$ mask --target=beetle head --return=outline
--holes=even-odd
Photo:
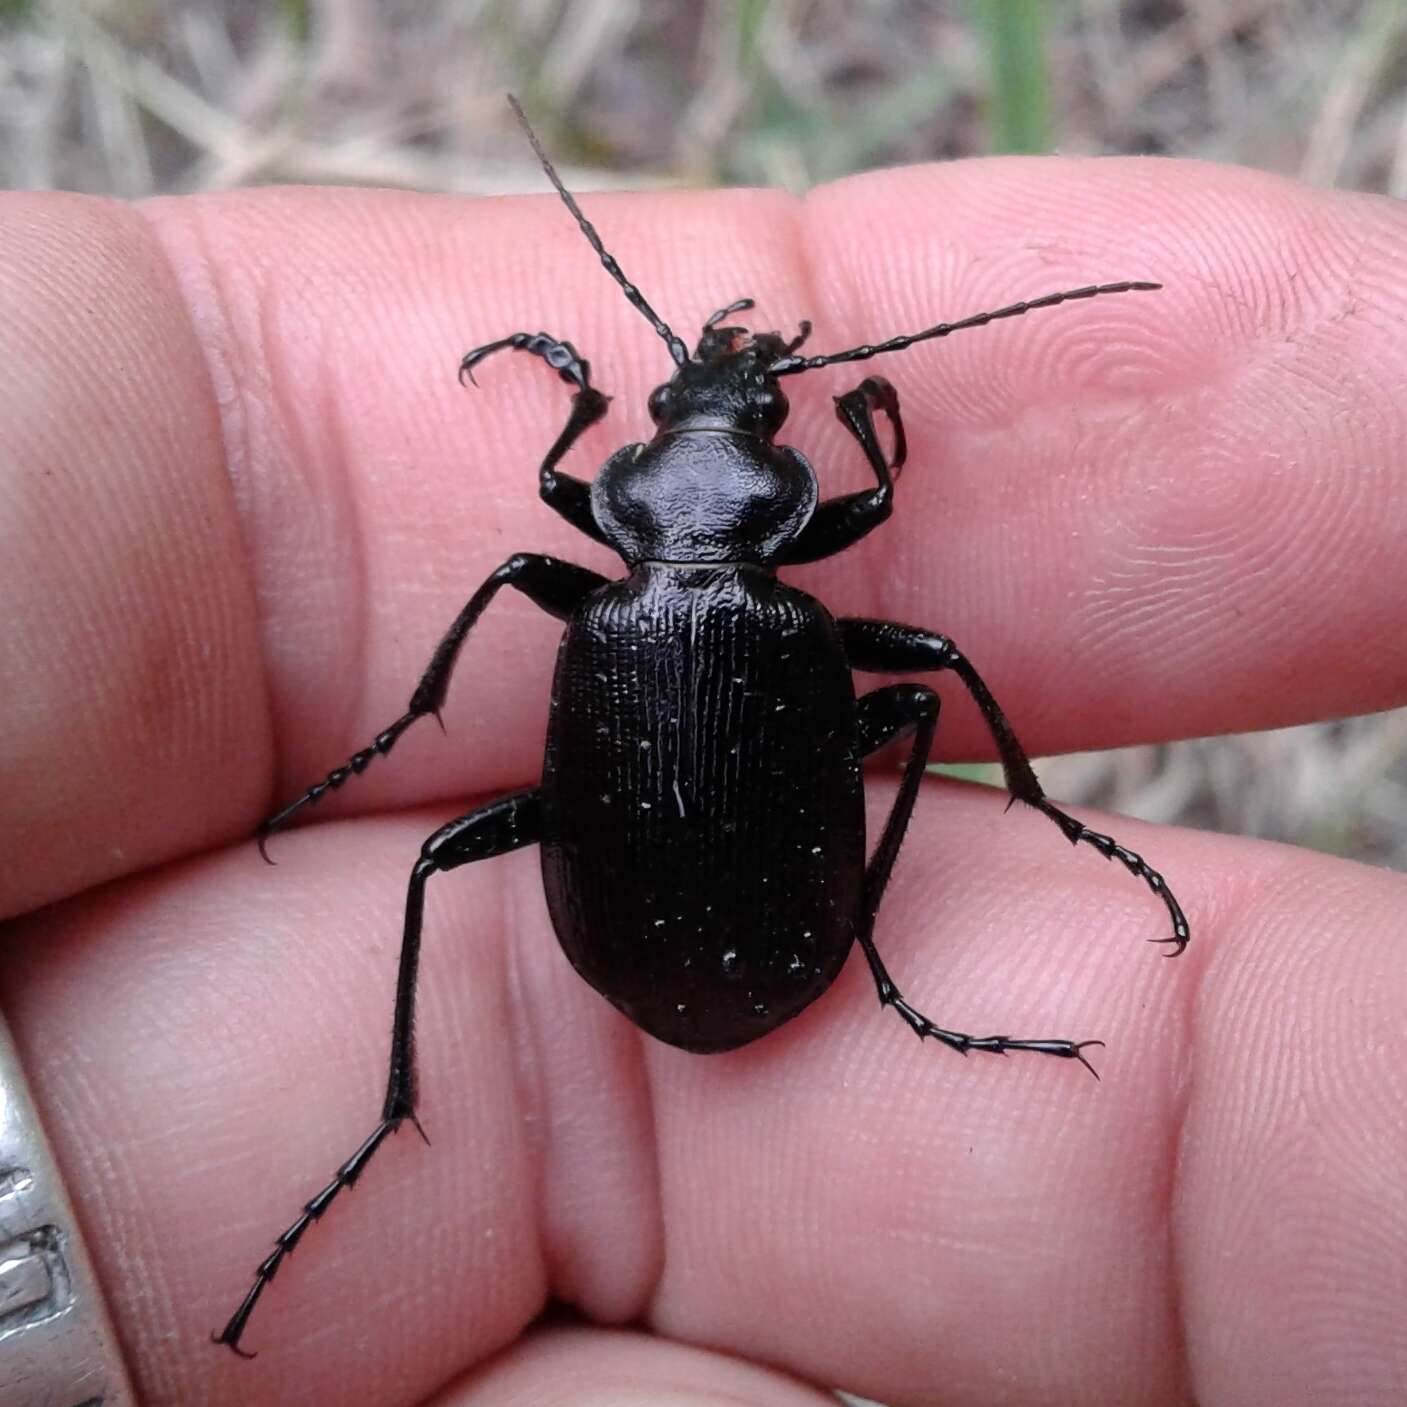
[[[740,326],[717,326],[718,318],[751,303],[745,300],[715,314],[705,325],[693,357],[679,367],[669,381],[657,387],[649,397],[648,411],[661,434],[690,430],[729,430],[746,432],[769,441],[784,424],[790,405],[770,367],[801,344],[809,328],[804,324],[800,336],[789,340],[774,332],[752,332]]]

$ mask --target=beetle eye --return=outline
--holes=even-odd
[[[789,409],[787,399],[780,389],[774,386],[766,386],[759,392],[753,395],[751,406],[752,416],[758,427],[768,432],[776,431],[785,420]]]
[[[668,385],[662,385],[654,390],[651,394],[648,401],[648,411],[655,424],[661,422],[668,412],[670,397]]]

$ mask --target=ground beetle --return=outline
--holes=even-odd
[[[740,1047],[786,1022],[826,990],[858,940],[885,1005],[892,1006],[915,1033],[964,1052],[1028,1050],[1078,1060],[1094,1041],[976,1037],[938,1027],[906,1002],[884,968],[871,931],[916,799],[938,720],[939,696],[923,685],[901,682],[855,697],[851,672],[953,671],[970,692],[994,736],[1010,795],[1045,813],[1072,843],[1086,842],[1145,881],[1169,910],[1173,955],[1188,944],[1189,926],[1166,882],[1136,854],[1063,813],[1046,798],[1003,712],[966,656],[942,634],[880,620],[833,618],[817,600],[777,580],[776,568],[825,558],[850,546],[887,519],[907,446],[894,387],[871,376],[834,403],[877,478],[876,488],[821,501],[813,468],[797,450],[773,442],[789,411],[780,377],[874,356],[1065,301],[1160,287],[1133,280],[1063,291],[845,352],[800,357],[808,322],[791,339],[722,322],[754,305],[742,298],[708,317],[693,356],[607,253],[513,101],[539,162],[604,266],[666,344],[677,369],[648,399],[655,437],[613,453],[590,485],[556,469],[574,443],[608,408],[575,347],[546,333],[517,333],[469,352],[459,365],[463,382],[488,355],[507,348],[537,355],[574,389],[569,419],[539,468],[540,497],[576,528],[620,554],[630,573],[619,581],[544,555],[515,553],[488,577],[441,640],[403,715],[368,746],[260,826],[259,841],[390,749],[417,719],[440,712],[463,641],[499,589],[511,585],[567,626],[558,653],[541,785],[495,800],[441,827],[425,843],[410,877],[393,1019],[388,1089],[378,1126],[277,1240],[244,1300],[215,1340],[236,1350],[262,1290],[303,1235],[405,1119],[418,1128],[412,1021],[426,881],[434,874],[538,843],[551,920],[567,957],[585,979],[647,1033],[690,1052]],[[890,742],[913,737],[898,793],[874,853],[866,864],[861,761]],[[886,459],[873,420],[879,410],[893,428],[892,456]]]

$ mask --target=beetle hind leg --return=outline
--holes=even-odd
[[[416,1087],[413,1034],[414,1006],[426,882],[430,876],[473,861],[491,858],[536,842],[540,837],[540,794],[534,789],[499,798],[443,826],[426,840],[408,885],[404,932],[399,962],[387,1090],[379,1123],[321,1191],[305,1204],[295,1221],[277,1238],[274,1249],[258,1267],[250,1290],[222,1330],[211,1337],[245,1358],[254,1356],[240,1348],[240,1340],[261,1294],[311,1224],[322,1216],[340,1192],[353,1186],[381,1144],[407,1120],[425,1137],[414,1112]]]
[[[1062,1038],[1019,1039],[1001,1035],[977,1037],[940,1027],[910,1005],[889,976],[872,938],[873,926],[912,812],[929,756],[939,714],[939,696],[924,685],[898,684],[876,690],[859,699],[859,734],[861,751],[864,756],[911,732],[915,738],[894,803],[879,842],[866,870],[863,913],[857,936],[870,967],[882,1005],[893,1007],[920,1039],[933,1038],[965,1055],[972,1050],[1003,1055],[1010,1051],[1028,1051],[1077,1060],[1097,1078],[1097,1074],[1081,1051],[1104,1043],[1098,1040],[1074,1041]]]

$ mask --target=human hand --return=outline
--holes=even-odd
[[[435,1146],[395,1138],[285,1267],[249,1328],[252,1365],[210,1345],[276,1234],[372,1125],[378,1108],[405,881],[424,836],[467,803],[537,779],[556,627],[522,601],[496,603],[464,654],[441,736],[426,724],[259,863],[253,825],[396,716],[442,630],[487,571],[515,549],[545,550],[617,575],[620,566],[536,502],[535,465],[565,416],[565,388],[530,364],[494,364],[475,393],[454,384],[460,353],[503,332],[545,323],[588,355],[615,407],[568,467],[580,473],[645,429],[644,399],[669,363],[554,200],[461,202],[390,194],[282,190],[124,206],[60,196],[8,195],[1,227],[5,554],[4,912],[12,914],[1,996],[146,1403],[370,1403],[612,1400],[820,1404],[831,1382],[895,1403],[1396,1402],[1407,1396],[1407,1138],[1399,1045],[1407,1008],[1407,881],[1288,848],[1113,821],[1108,827],[1165,873],[1193,922],[1193,947],[1174,963],[1136,940],[1164,936],[1166,914],[1138,882],[979,788],[925,786],[875,936],[892,973],[923,1011],[961,1028],[1102,1038],[1101,1084],[1039,1057],[959,1060],[880,1011],[857,955],[828,995],[765,1042],[705,1059],[648,1042],[573,975],[552,938],[531,853],[468,868],[431,886],[420,1002],[421,1117]],[[880,173],[819,190],[803,211],[771,192],[587,199],[608,246],[678,331],[745,293],[762,328],[813,318],[821,352],[1090,280],[1156,277],[1165,290],[1047,312],[890,358],[912,445],[894,519],[851,552],[794,574],[836,613],[883,615],[947,631],[974,657],[1032,753],[1291,723],[1405,702],[1401,209],[1209,165],[1006,160]],[[858,379],[844,367],[793,381],[787,431],[833,493],[865,477],[826,400]],[[988,755],[980,719],[943,679],[942,754]],[[632,1334],[533,1327],[553,1297]]]

